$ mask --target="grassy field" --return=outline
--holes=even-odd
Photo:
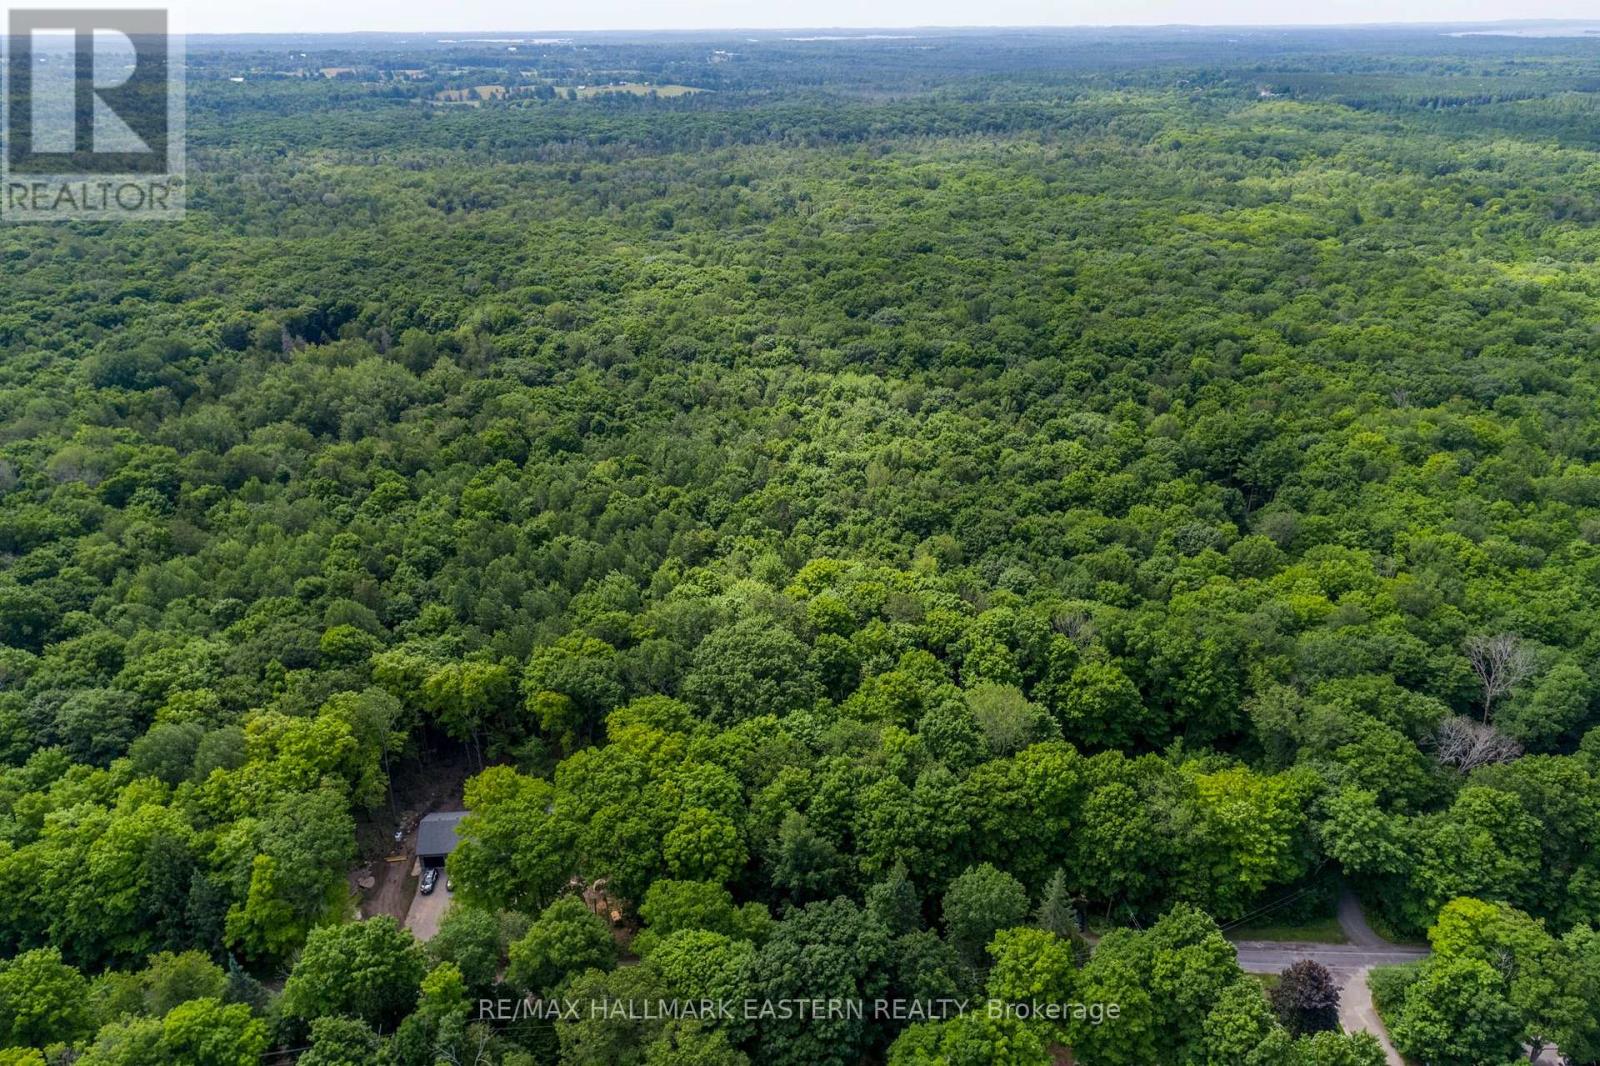
[[[585,99],[604,94],[621,93],[644,96],[654,93],[660,97],[671,98],[709,91],[700,88],[675,84],[663,85],[653,85],[646,83],[625,82],[611,85],[587,86],[577,89],[578,96]]]
[[[1245,924],[1229,930],[1229,936],[1234,939],[1335,944],[1341,944],[1347,942],[1335,915],[1330,914],[1301,924],[1289,924],[1266,922]]]
[[[435,99],[443,102],[456,103],[476,103],[488,100],[504,99],[510,94],[504,85],[476,85],[470,88],[444,90],[435,94]]]

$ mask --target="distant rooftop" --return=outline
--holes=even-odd
[[[465,811],[432,812],[422,818],[418,828],[416,849],[418,856],[433,857],[447,855],[453,851],[458,841],[457,830],[458,822],[469,813]]]

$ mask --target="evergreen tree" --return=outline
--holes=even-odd
[[[1069,893],[1064,870],[1057,869],[1047,882],[1036,911],[1034,925],[1065,939],[1075,939],[1079,933],[1078,911]]]

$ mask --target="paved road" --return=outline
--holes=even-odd
[[[1360,903],[1355,894],[1346,887],[1342,889],[1337,902],[1337,916],[1341,929],[1349,943],[1356,946],[1379,949],[1390,948],[1391,944],[1376,933],[1367,921]]]
[[[1338,900],[1338,919],[1348,943],[1335,945],[1316,943],[1257,941],[1235,941],[1239,962],[1244,971],[1255,973],[1277,973],[1300,959],[1312,959],[1327,967],[1341,986],[1340,1023],[1347,1032],[1366,1030],[1377,1037],[1391,1066],[1404,1066],[1404,1061],[1394,1048],[1373,1004],[1366,977],[1373,967],[1418,961],[1429,954],[1428,949],[1393,944],[1380,937],[1368,924],[1355,896],[1346,888]]]
[[[418,891],[414,896],[404,924],[420,941],[426,942],[437,934],[440,922],[451,901],[442,875],[435,891],[427,896]]]
[[[1333,971],[1342,972],[1379,966],[1413,962],[1428,957],[1427,949],[1391,945],[1383,949],[1315,943],[1247,941],[1236,941],[1240,965],[1249,973],[1275,973],[1302,959],[1314,959]]]

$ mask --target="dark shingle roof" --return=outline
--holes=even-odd
[[[416,851],[418,855],[428,857],[446,855],[453,851],[458,841],[457,832],[458,823],[468,812],[462,811],[432,813],[423,817],[418,827]]]

